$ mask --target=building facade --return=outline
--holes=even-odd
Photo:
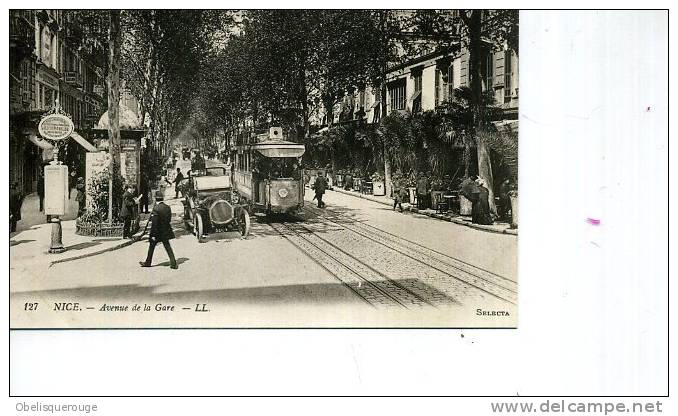
[[[450,111],[447,103],[455,98],[455,89],[470,88],[469,53],[462,38],[453,52],[448,52],[432,47],[420,49],[425,51],[417,56],[406,56],[403,51],[400,62],[389,69],[386,76],[385,103],[381,97],[381,88],[366,86],[347,89],[342,97],[338,97],[330,115],[320,116],[321,124],[316,130],[329,133],[331,129],[353,124],[357,126],[375,127],[379,124],[384,113],[389,115],[395,112],[414,115],[428,111],[441,112]],[[492,112],[492,119],[488,120],[501,130],[510,124],[513,131],[517,131],[519,98],[518,54],[506,44],[492,44],[484,39],[480,69],[482,86],[485,96],[490,96],[494,99],[486,104],[501,110]],[[448,167],[444,174],[454,175],[460,173],[456,166]],[[463,156],[455,155],[449,158],[449,164],[461,162]],[[472,171],[477,168],[475,158],[472,158]],[[456,153],[461,153],[461,143],[456,143],[460,150]],[[383,171],[383,166],[379,170]]]
[[[61,10],[10,10],[10,183],[17,182],[22,193],[30,193],[36,191],[38,174],[44,160],[50,158],[52,145],[38,139],[37,126],[40,116],[58,104],[72,118],[76,130],[80,131],[93,127],[106,108],[104,97],[105,87],[102,54],[104,50],[95,50],[90,54],[83,47],[83,31],[76,19],[73,11]],[[69,150],[74,154],[73,146],[69,143]]]

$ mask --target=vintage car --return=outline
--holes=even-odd
[[[230,170],[224,165],[219,165],[196,171],[192,171],[188,180],[188,191],[183,201],[184,205],[184,222],[186,229],[191,230],[196,236],[199,242],[203,242],[208,233],[237,230],[243,239],[249,234],[250,226],[250,217],[245,206],[240,204],[240,197],[234,192],[231,182]]]

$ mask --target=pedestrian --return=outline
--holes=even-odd
[[[428,196],[429,184],[426,175],[420,174],[416,185],[418,208],[422,209],[426,209],[429,205],[428,200]]]
[[[344,183],[344,189],[347,190],[352,190],[353,188],[353,178],[351,174],[350,173],[346,173]]]
[[[177,173],[174,180],[175,192],[175,198],[178,199],[179,197],[179,193],[181,190],[181,182],[183,181],[184,177],[182,173],[180,168],[177,168]],[[182,195],[183,197],[183,193],[182,191]]]
[[[76,200],[78,203],[78,217],[84,213],[85,209],[85,201],[86,203],[85,194],[85,185],[83,177],[78,177],[75,188],[76,190]]]
[[[408,192],[404,183],[393,184],[395,188],[393,192],[393,200],[394,198],[393,210],[395,210],[398,205],[400,212],[403,212],[402,203],[408,196]]]
[[[472,222],[477,224],[488,225],[493,224],[493,221],[489,205],[489,192],[485,181],[481,178],[479,178],[475,181],[477,186],[473,191],[474,195],[472,209]]]
[[[68,179],[69,185],[69,190],[68,199],[70,199],[72,194],[72,192],[76,187],[76,178],[77,174],[75,168],[71,166],[71,171],[69,175],[69,181]]]
[[[141,211],[144,213],[149,213],[148,206],[149,208],[149,186],[147,174],[142,172],[140,180],[140,188],[141,200],[140,198],[141,206]]]
[[[134,213],[135,203],[134,201],[133,186],[129,184],[123,194],[120,215],[123,221],[123,239],[132,238],[130,231],[132,218]]]
[[[500,186],[499,199],[498,213],[499,217],[503,220],[510,220],[510,210],[511,212],[510,198],[509,194],[512,189],[512,184],[510,178],[506,178]]]
[[[10,188],[9,206],[10,216],[10,233],[15,232],[18,221],[21,220],[21,209],[23,202],[24,195],[19,191],[18,182],[13,182]]]
[[[325,204],[322,200],[323,195],[327,187],[327,183],[322,171],[318,171],[316,179],[312,187],[315,191],[315,197],[317,200],[318,208],[324,208]]]
[[[45,181],[43,169],[40,169],[39,171],[37,183],[37,191],[39,199],[39,212],[44,212],[44,208],[45,186]]]
[[[163,202],[164,196],[161,191],[157,191],[155,195],[156,203],[152,211],[150,219],[151,223],[151,229],[149,237],[149,245],[147,257],[145,261],[139,263],[141,267],[151,267],[153,255],[156,245],[160,242],[162,243],[170,260],[170,267],[173,269],[179,269],[169,240],[176,238],[171,225],[171,208]]]

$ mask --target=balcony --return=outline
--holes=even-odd
[[[27,19],[18,13],[17,13],[10,16],[10,49],[22,57],[30,54],[33,50],[35,46],[34,27]]]
[[[81,88],[83,87],[83,79],[82,74],[76,71],[68,71],[64,72],[64,81],[68,84],[74,87]]]

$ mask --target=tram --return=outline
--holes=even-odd
[[[244,143],[236,146],[232,165],[232,174],[233,186],[240,196],[249,207],[251,213],[262,212],[268,215],[274,213],[295,213],[301,210],[304,204],[304,186],[301,159],[305,151],[305,145],[283,140],[282,128],[278,127],[272,127],[267,134],[259,135],[253,143]]]

